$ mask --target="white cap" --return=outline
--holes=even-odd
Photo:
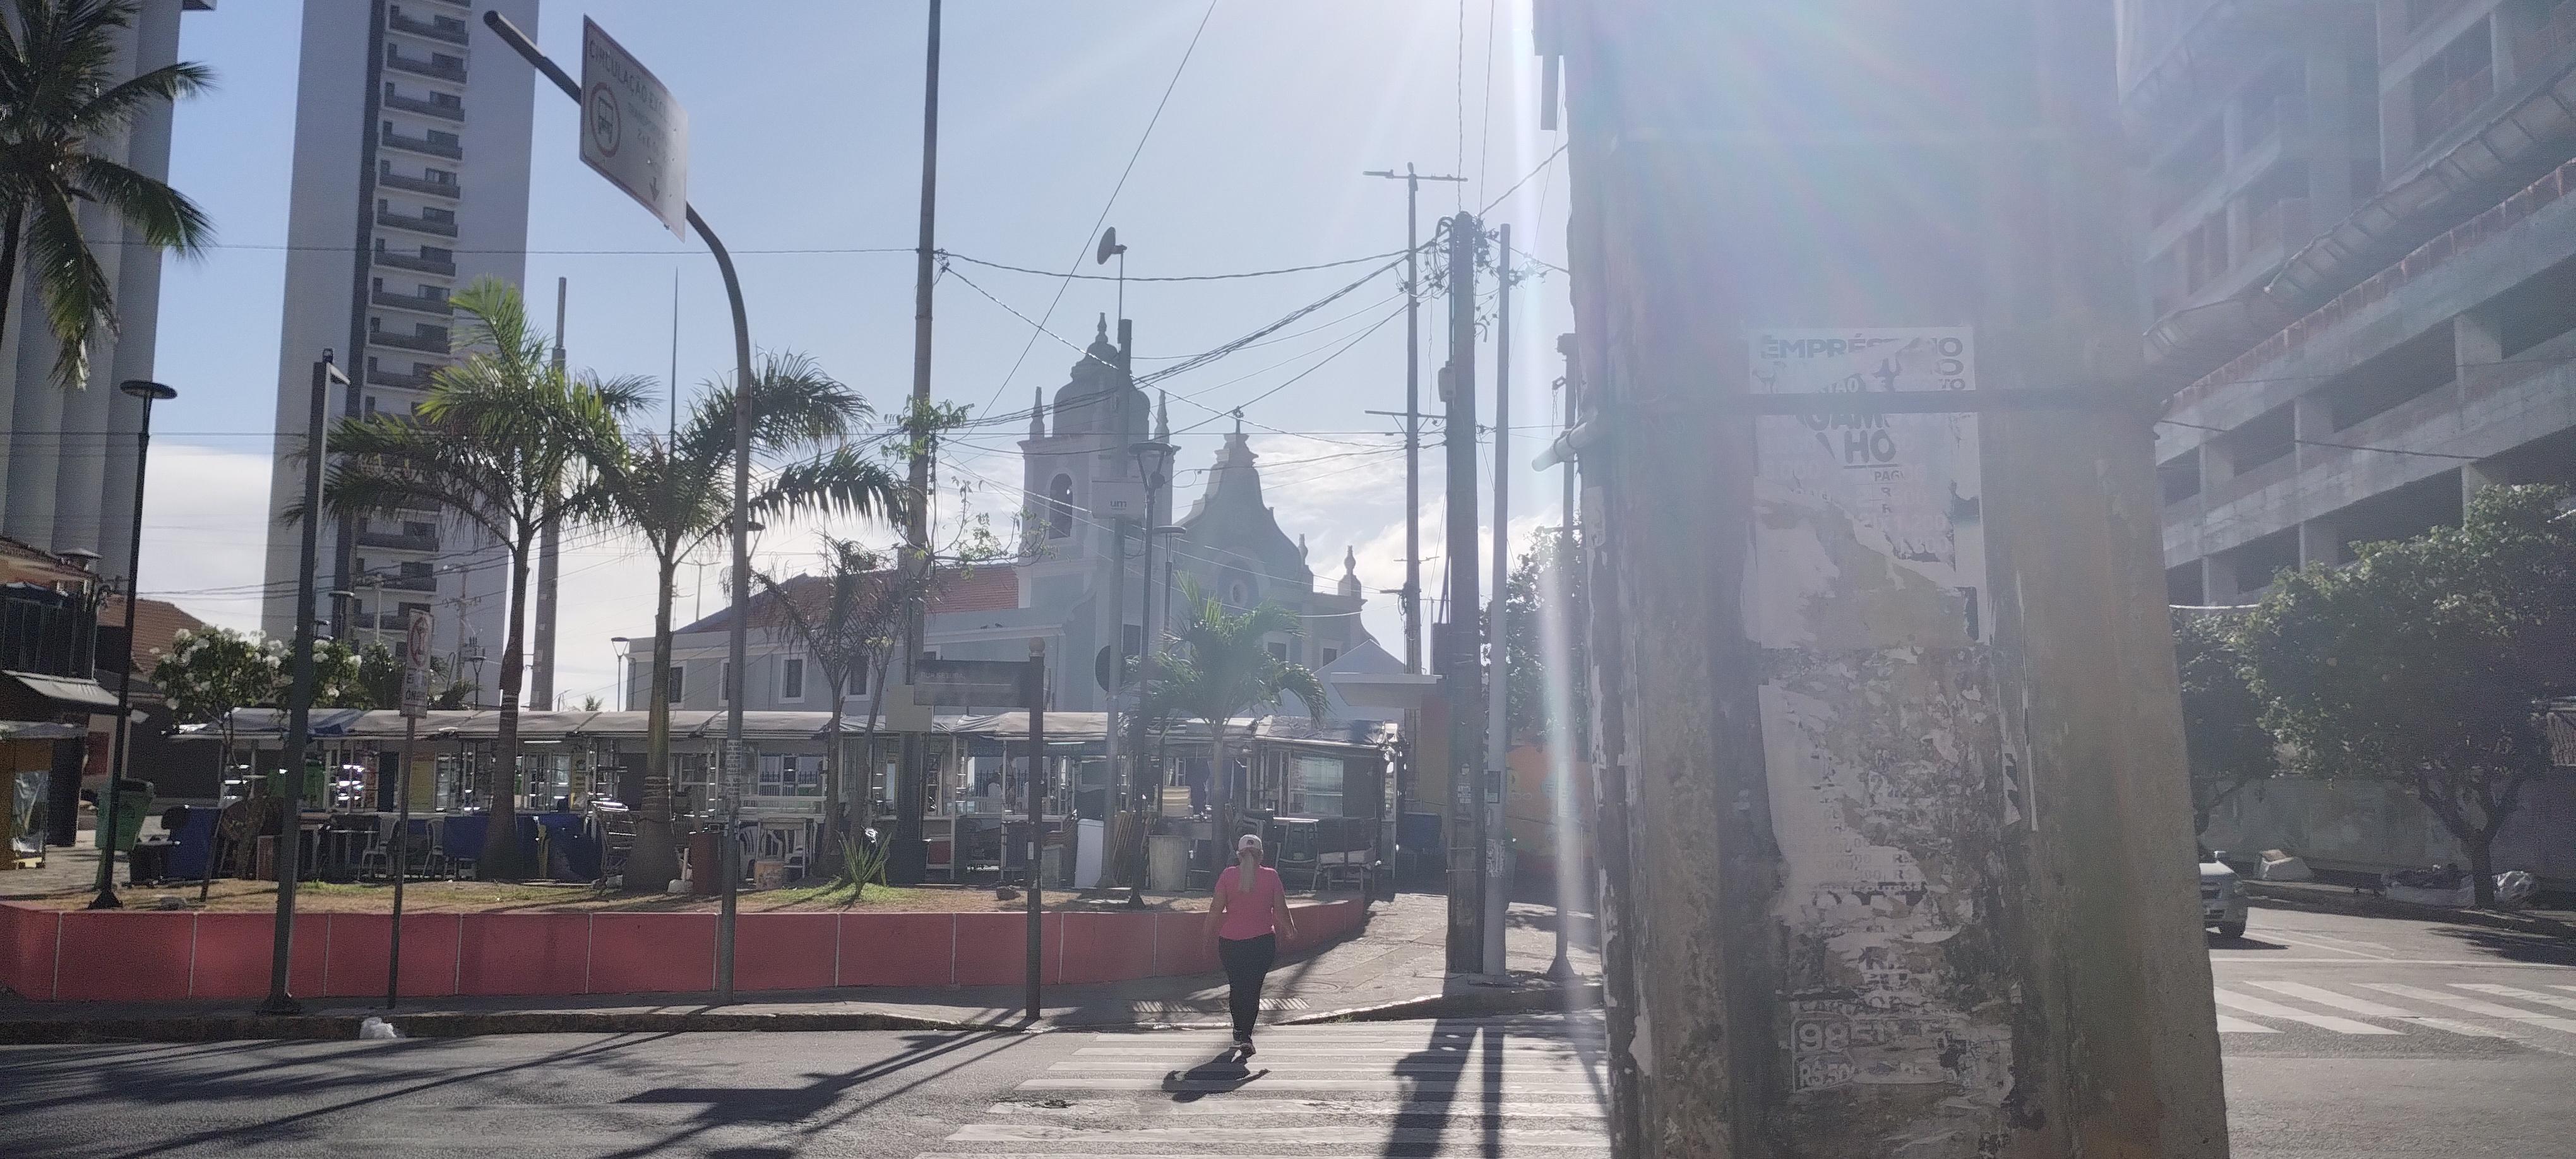
[[[1262,849],[1264,844],[1261,837],[1256,834],[1246,833],[1239,838],[1236,846],[1237,852],[1248,851],[1258,851]]]

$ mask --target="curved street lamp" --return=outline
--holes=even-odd
[[[151,413],[154,402],[174,399],[177,392],[169,386],[146,380],[127,380],[119,385],[120,392],[143,401],[138,448],[124,610],[123,643],[115,659],[118,687],[112,754],[102,802],[96,894],[88,909],[121,909],[113,884],[113,867],[119,819],[119,797],[126,766],[130,732],[133,638],[139,594],[138,577]]]

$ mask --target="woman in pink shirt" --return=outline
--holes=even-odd
[[[1230,1005],[1237,1047],[1245,1057],[1253,1054],[1252,1033],[1257,1020],[1264,977],[1276,957],[1278,934],[1296,935],[1282,880],[1275,870],[1262,865],[1263,843],[1259,835],[1247,834],[1238,839],[1238,863],[1225,869],[1217,880],[1209,921],[1230,986]]]

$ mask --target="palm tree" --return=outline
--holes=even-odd
[[[830,698],[823,777],[825,828],[818,859],[827,864],[835,857],[833,848],[863,827],[864,809],[843,817],[839,780],[845,744],[841,736],[845,699],[853,678],[867,672],[871,659],[889,653],[904,608],[902,575],[888,570],[881,555],[854,541],[826,536],[823,541],[823,573],[782,582],[764,575],[759,578],[792,635],[819,669]]]
[[[479,872],[504,879],[518,873],[514,799],[518,790],[518,718],[524,674],[527,587],[537,541],[549,522],[583,511],[596,493],[595,453],[616,442],[620,416],[643,400],[646,381],[569,375],[552,364],[548,337],[532,325],[517,287],[485,277],[455,296],[454,307],[466,319],[463,362],[439,370],[415,415],[344,419],[331,438],[335,458],[323,487],[325,510],[350,517],[389,516],[402,510],[440,509],[483,533],[506,550],[510,571],[508,622],[501,661],[498,757],[489,788],[490,822]]]
[[[1158,655],[1155,682],[1144,697],[1148,715],[1201,721],[1210,732],[1214,789],[1212,810],[1221,839],[1231,835],[1227,750],[1230,721],[1237,715],[1255,707],[1277,707],[1282,694],[1294,694],[1314,720],[1324,720],[1327,705],[1321,682],[1311,670],[1275,656],[1269,649],[1270,635],[1301,635],[1300,619],[1285,607],[1269,601],[1237,613],[1186,579],[1177,600],[1185,619],[1173,642],[1181,646]]]
[[[11,0],[11,13],[0,17],[0,327],[5,325],[23,247],[58,348],[54,377],[65,387],[86,385],[90,344],[98,330],[117,330],[111,286],[82,228],[82,207],[94,204],[137,233],[147,247],[197,254],[212,230],[200,207],[162,182],[91,150],[94,143],[119,136],[150,104],[194,95],[212,84],[211,70],[183,61],[117,82],[120,46],[136,17],[136,0]]]
[[[637,841],[626,863],[625,884],[629,890],[658,891],[677,875],[669,762],[671,706],[667,674],[671,666],[677,570],[689,554],[730,527],[734,423],[734,390],[712,389],[693,407],[689,421],[670,437],[643,431],[594,457],[601,468],[595,516],[641,535],[656,560],[657,596],[648,713],[646,772],[637,811]],[[808,513],[889,516],[903,509],[904,485],[883,467],[851,446],[833,446],[873,413],[860,397],[799,353],[765,354],[749,396],[754,454],[805,445],[827,450],[759,477],[749,506],[756,515],[778,517]]]

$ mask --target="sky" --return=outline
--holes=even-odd
[[[1132,279],[1266,271],[1395,253],[1405,247],[1404,184],[1361,175],[1408,164],[1470,180],[1423,187],[1421,230],[1463,206],[1513,228],[1515,247],[1562,267],[1570,176],[1558,133],[1542,131],[1526,4],[1501,0],[1048,0],[953,0],[944,13],[937,245],[956,254],[1047,273],[955,263],[936,288],[933,394],[985,414],[1024,412],[1036,390],[1054,391],[1118,293],[1115,282],[1060,278],[1088,261],[1097,220],[1119,229]],[[736,0],[716,19],[700,0],[546,0],[536,39],[576,72],[582,17],[596,20],[665,81],[691,119],[690,200],[737,256],[755,346],[803,351],[882,408],[898,405],[911,384],[925,0]],[[242,0],[184,18],[181,55],[217,70],[218,87],[178,109],[170,181],[212,214],[217,244],[199,259],[168,259],[159,312],[157,375],[181,392],[155,412],[142,587],[216,624],[256,628],[280,321],[300,12],[289,0]],[[1404,466],[1398,420],[1366,412],[1403,409],[1405,346],[1400,272],[1387,272],[1253,348],[1169,379],[1181,510],[1202,488],[1235,407],[1263,463],[1267,497],[1288,535],[1307,537],[1318,582],[1330,586],[1352,548],[1370,596],[1364,622],[1390,652],[1402,653],[1395,589],[1403,577]],[[714,263],[578,161],[574,103],[546,87],[537,100],[526,283],[543,308],[557,276],[570,279],[566,340],[575,366],[668,381],[674,337],[683,400],[731,365],[731,328]],[[1125,285],[1140,374],[1244,336],[1361,278],[1374,262],[1266,277]],[[566,549],[556,686],[572,706],[592,695],[615,707],[620,637],[650,637],[651,559],[631,538],[584,531]],[[1510,538],[1557,521],[1558,479],[1527,469],[1558,423],[1556,335],[1571,327],[1565,274],[1533,264],[1514,297]],[[962,434],[942,468],[947,479],[982,489],[950,509],[1015,510],[1023,420]],[[759,535],[757,566],[784,575],[809,564],[823,530],[885,539],[882,527],[789,525]],[[1425,591],[1441,590],[1441,452],[1423,452]],[[716,554],[681,573],[678,615],[717,610],[724,569]],[[1424,304],[1423,402],[1431,410],[1448,309],[1444,298]],[[1489,390],[1495,351],[1489,326],[1480,371]],[[475,53],[505,52],[477,22]]]

